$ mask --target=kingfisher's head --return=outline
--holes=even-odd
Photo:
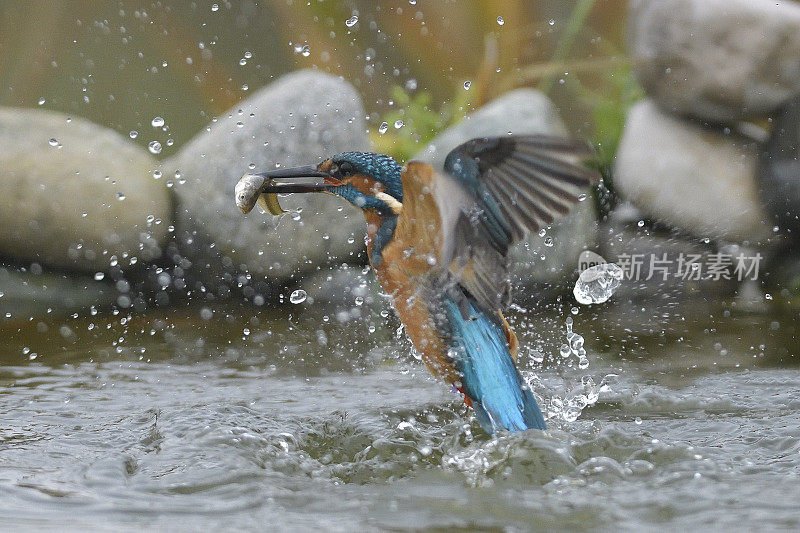
[[[343,152],[332,157],[315,166],[306,166],[274,170],[255,175],[265,178],[260,193],[292,193],[325,192],[340,196],[365,211],[372,211],[382,216],[398,214],[402,208],[403,193],[401,179],[401,165],[388,156],[382,154],[365,152]],[[283,183],[275,180],[298,179],[313,179],[317,183],[309,184]]]

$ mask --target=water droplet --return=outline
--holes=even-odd
[[[244,58],[248,59],[252,58],[252,53],[249,51],[245,51],[244,54]]]
[[[54,138],[51,138],[49,141],[49,145],[53,147],[56,147],[58,144],[58,140]]]
[[[133,130],[129,132],[129,137],[132,139],[136,139],[138,136],[138,131],[134,130]]]
[[[302,55],[304,57],[308,57],[310,54],[310,47],[307,43],[303,45],[295,45],[294,49],[295,53]]]
[[[100,281],[104,279],[105,275],[103,272],[97,272],[94,274],[94,278],[96,281]]]
[[[358,15],[354,15],[345,21],[345,25],[350,28],[354,26],[354,25],[358,23]]]
[[[241,66],[245,66],[247,64],[247,60],[244,58],[243,58],[239,60],[239,65]]]
[[[157,128],[159,127],[163,127],[165,123],[165,121],[162,117],[158,116],[157,116],[152,119],[151,124],[152,126]]]
[[[153,175],[154,179],[160,179],[162,176],[162,171],[157,169],[153,171]]]
[[[572,352],[571,351],[570,347],[566,344],[562,344],[559,350],[560,355],[565,358],[570,356]]]
[[[384,134],[388,131],[388,127],[389,127],[388,123],[384,121],[384,122],[381,123],[378,130],[380,134]]]
[[[305,301],[307,297],[307,292],[301,289],[297,289],[292,292],[289,299],[292,304],[299,304]]]
[[[468,81],[465,81],[463,85],[465,90],[470,90],[471,86],[471,81],[467,80]]]
[[[613,294],[621,284],[623,276],[623,269],[614,263],[604,263],[587,268],[581,273],[573,289],[573,293],[577,301],[584,305],[602,303],[607,301]]]
[[[126,195],[125,194],[121,192],[117,192],[116,196],[119,201],[123,201],[126,199]]]
[[[211,7],[211,11],[214,12],[218,11],[219,10],[219,6],[217,3],[213,3]]]
[[[576,352],[583,347],[584,339],[581,335],[575,333],[571,335],[569,342],[571,350]]]
[[[399,119],[395,121],[394,126],[395,129],[399,129],[403,127],[404,126],[404,122],[401,120]]]
[[[497,19],[497,24],[501,26],[504,25],[504,20],[502,16],[498,16]]]
[[[45,98],[41,97],[43,98],[39,98],[38,103],[38,105],[42,105],[46,102]]]
[[[355,303],[358,307],[359,306],[363,305],[364,300],[363,297],[359,296],[358,295],[355,299]]]
[[[564,411],[562,416],[566,422],[575,422],[581,413],[581,409],[577,407],[569,407]]]
[[[549,237],[546,237],[544,241],[544,245],[548,247],[552,247],[554,244],[554,242],[553,238],[548,236]]]
[[[548,22],[548,23],[550,26],[554,26],[555,25],[555,21],[554,19],[550,19]]]
[[[640,417],[636,417],[634,421],[636,425],[641,425],[643,421],[642,420]]]
[[[584,193],[583,193],[578,196],[578,201],[580,202],[584,201],[587,197],[588,196]]]
[[[161,152],[162,148],[161,143],[157,141],[151,141],[148,145],[148,150],[153,154],[158,154]]]

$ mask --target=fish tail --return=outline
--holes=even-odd
[[[493,434],[500,430],[519,431],[530,429],[545,429],[546,425],[540,409],[530,388],[521,376],[514,363],[503,326],[469,303],[469,316],[465,317],[463,311],[453,299],[449,298],[444,303],[452,330],[451,348],[456,352],[454,364],[462,379],[460,388],[471,402],[479,423],[488,433]]]

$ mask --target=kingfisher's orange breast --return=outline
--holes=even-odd
[[[412,162],[403,171],[404,198],[403,205],[392,240],[383,248],[381,264],[373,266],[384,291],[392,296],[394,307],[409,337],[426,365],[433,374],[451,383],[459,380],[447,355],[448,347],[446,341],[438,331],[429,310],[424,291],[428,282],[427,276],[433,268],[441,268],[442,231],[439,211],[432,194],[433,170],[428,165]],[[368,228],[368,257],[372,260],[373,240],[381,221],[377,214],[366,212]]]

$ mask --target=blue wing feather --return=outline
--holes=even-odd
[[[492,238],[490,242],[503,256],[512,243],[521,239],[527,231],[535,231],[548,225],[565,214],[591,184],[599,180],[599,174],[577,164],[577,159],[587,156],[591,153],[585,144],[565,139],[538,135],[476,138],[458,146],[447,155],[443,169],[458,181],[462,187],[473,195],[481,213],[477,221]]]

